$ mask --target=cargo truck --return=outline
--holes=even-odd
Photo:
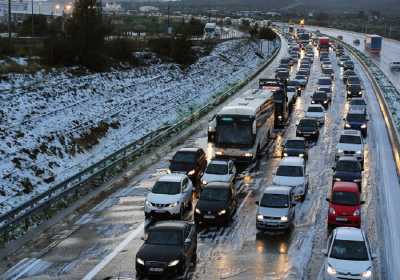
[[[378,35],[366,35],[365,40],[365,48],[372,53],[378,53],[381,51],[382,45],[382,37]]]
[[[319,51],[322,52],[329,52],[330,44],[329,38],[327,37],[319,37],[318,46]]]

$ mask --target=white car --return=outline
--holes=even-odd
[[[343,156],[352,156],[358,159],[361,163],[363,166],[364,156],[364,146],[362,137],[361,132],[357,130],[353,130],[349,129],[350,130],[344,130],[341,135],[339,141],[339,142],[336,147],[336,159],[337,159]]]
[[[293,188],[293,192],[295,196],[295,199],[299,199],[304,200],[308,189],[308,175],[307,177],[306,172],[305,159],[298,157],[286,157],[281,160],[275,173],[272,181],[274,185],[289,186]]]
[[[236,175],[236,169],[234,164],[232,160],[211,160],[208,165],[202,177],[201,182],[203,186],[204,186],[211,182],[223,182],[230,183],[234,182]]]
[[[191,209],[192,205],[192,200],[193,186],[191,181],[185,174],[173,173],[160,177],[146,197],[144,210],[146,218],[153,217],[155,218],[163,216],[170,216],[182,219],[186,209]]]
[[[400,71],[400,62],[391,62],[389,65],[390,69],[393,71]]]
[[[375,257],[371,250],[367,237],[361,229],[350,227],[337,227],[328,238],[327,249],[323,249],[323,253],[326,257],[323,270],[324,270],[324,280],[343,279],[352,279],[369,280],[373,279],[373,265],[372,261]]]
[[[320,125],[323,125],[325,122],[325,110],[323,106],[319,104],[311,104],[305,113],[305,117],[308,118],[316,119],[318,121]]]

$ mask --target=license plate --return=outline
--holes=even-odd
[[[337,216],[336,221],[345,222],[347,221],[347,218],[342,217],[338,217]]]
[[[162,268],[149,268],[149,271],[154,272],[163,272],[164,269]]]
[[[215,219],[215,216],[211,215],[204,215],[204,218],[209,219]]]

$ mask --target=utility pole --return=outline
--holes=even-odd
[[[8,34],[9,42],[11,42],[11,0],[8,0]]]

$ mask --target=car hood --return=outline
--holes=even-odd
[[[336,171],[334,174],[334,178],[339,178],[343,180],[341,181],[348,181],[352,182],[355,179],[361,179],[361,172],[345,171]]]
[[[188,172],[194,169],[195,169],[195,164],[191,163],[181,162],[171,162],[169,169],[173,172]]]
[[[224,209],[226,209],[228,205],[228,202],[226,201],[215,201],[201,200],[201,198],[200,198],[196,206],[201,212],[205,212],[209,211],[213,212],[218,211]]]
[[[205,173],[202,177],[202,180],[206,181],[207,183],[212,182],[229,182],[230,180],[230,176],[226,174],[225,175],[209,174]]]
[[[331,207],[335,209],[336,216],[349,216],[353,215],[354,211],[361,208],[357,204],[356,206],[344,205],[335,204],[331,203],[330,206]]]
[[[361,146],[357,144],[353,144],[339,143],[336,148],[337,148],[338,151],[339,149],[345,151],[352,151],[356,152],[361,150]]]
[[[274,208],[264,207],[260,206],[258,209],[258,215],[260,215],[272,217],[277,217],[288,216],[289,208]]]
[[[153,245],[144,243],[140,249],[137,254],[137,257],[141,258],[144,262],[148,261],[169,262],[181,258],[183,254],[183,252],[180,246],[173,246]]]
[[[294,177],[278,176],[274,176],[273,180],[273,184],[277,185],[290,186],[295,187],[293,186],[303,185],[304,183],[304,177]]]
[[[158,204],[169,204],[174,203],[180,200],[181,196],[181,194],[172,195],[162,194],[157,194],[149,192],[146,199],[150,202]]]
[[[360,274],[365,271],[372,268],[371,267],[372,265],[370,261],[352,261],[336,259],[332,258],[328,258],[327,263],[331,266],[336,269],[337,272],[345,274],[349,273],[354,274]]]

